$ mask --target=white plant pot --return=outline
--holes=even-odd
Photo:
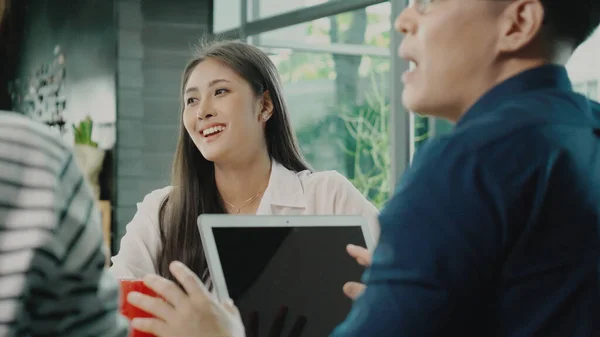
[[[97,200],[100,198],[100,193],[99,176],[102,170],[105,154],[105,150],[100,149],[88,145],[76,144],[74,146],[74,154],[76,162],[83,174],[85,179],[91,187]]]

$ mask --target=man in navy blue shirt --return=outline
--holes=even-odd
[[[404,75],[403,102],[409,110],[456,122],[453,132],[430,141],[420,149],[382,214],[380,240],[364,279],[367,288],[357,299],[347,319],[333,333],[333,337],[524,336],[600,336],[600,106],[573,91],[564,66],[575,48],[585,40],[600,23],[600,0],[417,0],[396,19],[396,28],[405,35],[399,54],[416,66]],[[219,305],[208,298],[200,283],[189,281],[186,287],[191,295],[189,300],[176,299],[181,307],[194,307],[198,316],[206,318],[219,312],[220,319],[211,321],[223,328],[222,335],[232,335],[224,322],[236,320],[235,310],[212,310]],[[158,290],[177,289],[158,280],[148,280]]]
[[[357,300],[348,318],[334,333],[334,337],[375,336],[600,336],[600,107],[572,90],[564,65],[576,47],[585,40],[600,23],[600,0],[525,0],[503,1],[459,0],[417,1],[396,19],[396,28],[406,36],[399,50],[400,56],[414,62],[415,68],[404,76],[403,101],[408,109],[456,122],[453,132],[430,141],[420,149],[381,216],[381,237],[371,265],[364,277],[367,288]]]

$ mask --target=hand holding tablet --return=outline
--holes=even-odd
[[[141,332],[151,333],[158,337],[165,337],[184,333],[198,337],[207,337],[217,335],[225,335],[235,337],[259,337],[259,323],[260,319],[258,311],[254,311],[249,315],[245,329],[239,312],[234,303],[228,300],[221,303],[213,297],[194,273],[180,263],[174,262],[170,268],[173,274],[182,285],[185,292],[172,282],[156,276],[149,276],[144,279],[145,284],[149,289],[145,292],[151,295],[133,292],[128,295],[126,301],[148,313],[147,318],[134,318],[132,324],[134,328]],[[286,336],[284,329],[289,315],[287,306],[281,306],[270,324],[267,337],[304,337],[303,333],[307,322],[306,316],[300,315],[296,317],[292,316],[292,326]],[[362,265],[368,265],[370,261],[370,254],[368,250],[360,246],[349,245],[346,251]],[[157,295],[166,301],[156,298]]]
[[[370,266],[372,257],[370,252],[366,248],[350,244],[346,247],[347,253],[351,256],[356,260],[359,265],[366,267]],[[356,300],[364,291],[366,287],[364,284],[357,282],[351,281],[344,284],[343,290],[347,297],[351,298],[352,300]]]

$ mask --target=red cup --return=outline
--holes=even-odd
[[[149,296],[158,297],[156,293],[146,286],[141,279],[120,279],[120,285],[121,293],[119,306],[121,314],[131,321],[134,318],[141,318],[154,317],[154,316],[134,306],[127,301],[127,297],[130,292],[138,292]],[[132,329],[128,337],[154,337],[155,335]]]

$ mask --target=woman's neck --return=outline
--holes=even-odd
[[[240,165],[221,165],[215,164],[215,179],[218,190],[228,209],[239,212],[247,208],[251,208],[255,211],[262,197],[262,194],[267,187],[270,178],[271,170],[271,160],[266,150],[263,155],[253,156],[251,161]]]

